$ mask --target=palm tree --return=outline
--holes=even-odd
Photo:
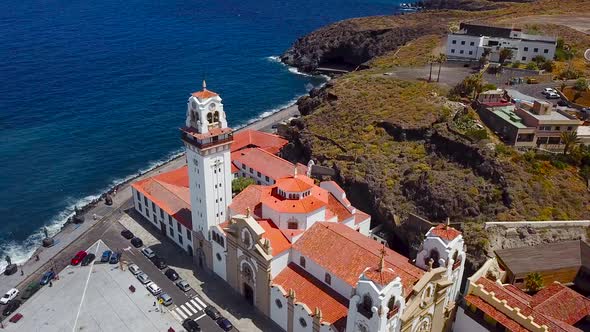
[[[431,82],[432,80],[432,73],[433,65],[436,60],[436,57],[434,55],[430,55],[428,59],[428,61],[430,65],[430,70],[428,82]]]
[[[504,64],[505,61],[513,56],[513,52],[511,49],[503,48],[500,51],[499,56],[499,60],[500,64]]]
[[[564,149],[563,154],[566,155],[573,146],[580,143],[580,139],[577,136],[577,132],[575,131],[567,131],[561,133],[561,140],[564,145]]]
[[[467,90],[473,92],[473,99],[477,99],[478,94],[483,90],[483,79],[481,75],[470,75],[466,80]]]
[[[442,64],[447,61],[447,57],[446,54],[442,53],[440,53],[437,59],[437,61],[439,65],[438,72],[437,81],[438,83],[440,78],[441,68]]]
[[[525,285],[526,289],[530,292],[536,292],[542,288],[544,284],[542,275],[540,273],[536,272],[532,272],[528,274],[527,275],[525,279]]]

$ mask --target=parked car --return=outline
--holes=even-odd
[[[211,319],[216,320],[217,320],[222,317],[220,313],[215,307],[209,306],[205,308],[205,312]]]
[[[229,331],[233,329],[233,326],[229,320],[223,317],[220,317],[217,321],[218,326],[225,331]]]
[[[128,266],[129,271],[134,275],[137,275],[142,272],[139,267],[135,264],[132,264]]]
[[[179,279],[179,276],[176,271],[170,268],[167,270],[166,270],[164,274],[172,281],[175,281]]]
[[[533,78],[529,78],[528,80],[527,78],[527,84],[537,84],[539,83],[537,79]]]
[[[189,318],[190,319],[185,319],[182,324],[183,328],[186,329],[187,332],[200,332],[201,330],[201,329],[198,323],[193,320]]]
[[[128,239],[130,239],[134,238],[134,234],[130,231],[126,229],[122,231],[121,230],[121,234],[124,238]]]
[[[173,302],[171,296],[166,293],[161,293],[158,297],[158,301],[161,301],[163,305],[168,306],[172,304]]]
[[[101,262],[109,262],[111,255],[112,255],[112,251],[108,250],[105,250],[102,255],[101,258]]]
[[[131,240],[131,244],[136,248],[139,248],[143,246],[143,243],[141,239],[137,237],[135,237]]]
[[[52,271],[47,271],[42,277],[40,281],[40,285],[45,285],[49,283],[55,277],[55,273]]]
[[[136,277],[143,285],[147,284],[151,282],[151,279],[149,277],[146,273],[140,272]]]
[[[115,264],[119,263],[120,258],[122,253],[116,252],[111,255],[109,263],[111,264]]]
[[[6,304],[18,296],[19,292],[19,290],[15,288],[11,288],[1,299],[0,297],[0,304]]]
[[[151,258],[152,263],[158,268],[161,270],[162,270],[168,267],[164,260],[161,258],[157,256],[155,256]]]
[[[144,248],[140,251],[149,259],[150,259],[156,256],[155,252],[151,249],[148,247]]]
[[[40,289],[41,285],[37,282],[33,282],[29,284],[22,293],[21,296],[22,299],[28,299],[31,297]]]
[[[90,253],[82,260],[81,264],[82,266],[86,266],[93,262],[96,257],[94,254]]]
[[[557,91],[553,88],[544,88],[542,92],[542,94],[547,95],[549,93],[553,93],[557,94]]]
[[[18,268],[16,264],[11,264],[7,266],[4,272],[5,275],[11,275],[17,272]]]
[[[565,100],[561,99],[557,102],[558,106],[569,106],[568,104]]]
[[[561,98],[559,94],[552,92],[550,92],[546,94],[546,98],[549,99],[557,99]]]
[[[88,254],[84,251],[80,251],[72,258],[71,263],[71,265],[78,265],[87,255]]]
[[[146,287],[154,296],[159,294],[161,293],[161,289],[156,283],[152,282],[150,282]]]
[[[190,290],[191,288],[191,287],[187,281],[182,279],[178,281],[177,280],[176,284],[182,291],[186,292]]]
[[[13,300],[6,306],[2,313],[4,316],[8,316],[15,312],[20,306],[21,305],[21,301],[19,300]]]

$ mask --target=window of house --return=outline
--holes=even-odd
[[[307,323],[304,318],[300,318],[299,321],[300,325],[305,328],[307,325]]]
[[[555,129],[557,131],[561,130],[560,129],[560,126],[556,126]]]
[[[524,55],[521,59],[522,61],[526,61],[526,57]]]
[[[536,53],[538,53],[538,48],[534,48],[533,52]]]
[[[325,277],[324,280],[326,284],[330,285],[331,283],[331,275],[329,273],[325,273]]]
[[[469,51],[469,55],[472,55],[473,53],[473,51]]]
[[[278,299],[276,299],[275,302],[276,305],[280,310],[283,306],[282,302]]]
[[[218,261],[221,261],[222,260],[222,256],[218,253],[216,253],[216,257]]]
[[[455,53],[455,49],[451,49],[451,53],[455,54],[453,53]]]
[[[528,51],[528,47],[524,47],[524,50],[525,52]]]
[[[560,144],[561,140],[561,138],[559,137],[549,137],[548,144]]]
[[[544,53],[547,54],[548,54],[549,50],[548,49],[544,49]]]
[[[569,131],[570,131],[574,128],[572,126],[568,126],[567,129]]]
[[[474,42],[472,42],[474,41],[470,42],[470,46],[474,46]]]
[[[288,229],[298,229],[298,223],[296,222],[288,222]]]
[[[191,232],[187,229],[186,236],[187,240],[191,241],[192,240],[191,236]]]
[[[136,197],[138,201],[141,201],[140,193],[137,191],[136,192]]]
[[[147,207],[148,203],[147,198],[148,197],[144,196],[144,203]]]
[[[246,165],[244,164],[242,164],[242,169],[246,169]]]
[[[168,228],[168,233],[170,237],[173,237],[173,228],[171,227]]]
[[[261,172],[257,172],[257,176],[259,177],[263,176],[261,174]]]
[[[152,202],[152,209],[155,214],[156,212],[156,207],[155,203]]]
[[[466,42],[465,41],[461,41],[461,45],[465,45]]]
[[[452,44],[456,44],[457,41],[456,40],[452,40]]]
[[[304,257],[302,256],[301,255],[299,265],[304,268],[306,267],[306,261]]]
[[[252,173],[253,175],[254,171],[252,167],[251,166],[249,169],[250,173]]]
[[[181,225],[178,221],[177,226],[177,230],[180,234],[181,230]]]
[[[183,244],[183,240],[181,234],[182,233],[178,233],[178,240],[179,244],[183,245],[181,244]]]
[[[160,216],[163,220],[164,216],[164,213],[162,209],[160,209]]]
[[[464,54],[464,50],[460,50],[460,54]]]

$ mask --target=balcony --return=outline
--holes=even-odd
[[[215,139],[218,137],[214,136],[206,142],[199,140],[184,132],[181,135],[181,139],[185,142],[194,146],[200,149],[205,149],[231,142],[233,141],[233,135],[230,134],[227,138],[223,139]]]

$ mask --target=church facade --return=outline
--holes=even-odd
[[[231,181],[235,173],[235,163],[232,176],[231,146],[234,132],[228,127],[220,95],[205,89],[189,96],[186,123],[180,132],[186,148],[187,166],[175,180],[177,185],[164,193],[133,184],[137,210],[140,199],[148,197],[158,210],[163,207],[171,220],[184,219],[182,226],[190,229],[190,247],[185,243],[183,248],[192,250],[196,266],[213,272],[227,282],[235,291],[286,331],[377,331],[448,331],[453,318],[465,261],[464,243],[461,233],[449,226],[442,224],[429,230],[415,262],[369,238],[371,216],[354,207],[348,200],[343,189],[333,181],[318,182],[300,171],[300,165],[293,165],[292,172],[257,185],[251,185],[232,198]],[[266,162],[259,167],[273,168]],[[249,173],[255,174],[258,170],[250,168]],[[257,167],[252,161],[248,167]]]

